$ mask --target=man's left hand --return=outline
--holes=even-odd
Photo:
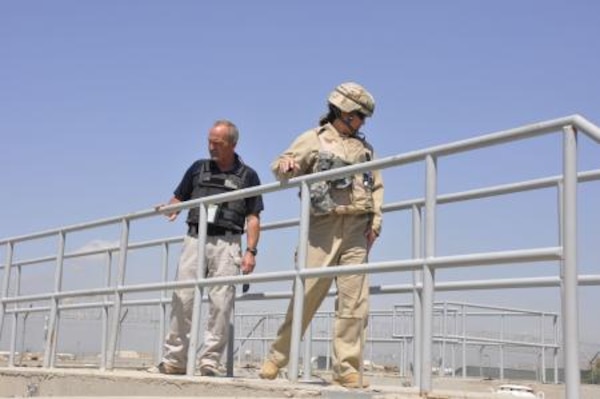
[[[254,255],[248,251],[246,251],[243,256],[241,266],[241,270],[242,274],[249,274],[253,272],[256,265],[256,260]]]

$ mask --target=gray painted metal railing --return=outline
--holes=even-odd
[[[558,314],[549,312],[511,307],[502,307],[471,303],[446,301],[434,303],[434,314],[439,322],[433,341],[439,349],[439,375],[446,375],[447,363],[447,346],[451,349],[450,360],[452,377],[456,374],[456,349],[462,348],[461,358],[462,378],[467,378],[467,346],[481,351],[490,348],[497,351],[499,363],[498,368],[500,380],[504,380],[505,365],[505,350],[534,349],[533,355],[537,354],[535,371],[540,370],[539,382],[546,383],[546,350],[553,351],[553,368],[554,384],[558,383],[558,361],[559,339]],[[366,345],[370,347],[368,358],[374,363],[374,344],[399,344],[400,352],[398,369],[400,377],[408,377],[409,353],[414,353],[416,336],[412,329],[414,313],[412,304],[395,304],[392,310],[371,310],[369,314],[369,332],[366,337]],[[256,328],[260,325],[264,327],[267,317],[278,322],[276,326],[283,321],[286,313],[260,312],[239,312],[235,317],[239,332],[235,339],[237,343],[238,364],[241,368],[241,353],[243,346],[254,341],[262,344],[262,356],[266,355],[266,346],[276,335],[273,325],[266,331],[256,332]],[[331,330],[335,316],[334,311],[319,311],[314,317],[318,324],[313,323],[304,338],[304,342],[319,342],[332,343]],[[513,330],[511,339],[507,338],[510,332],[504,321],[516,318],[527,320],[525,327],[535,329],[536,319],[539,324],[539,335],[516,336]],[[487,322],[500,322],[500,328],[496,335],[474,331],[467,331],[465,322],[469,319],[485,317]],[[303,382],[311,377],[312,362],[303,360]],[[303,359],[313,359],[312,345],[304,345]],[[545,323],[550,319],[552,336],[549,340],[545,337]],[[374,334],[373,329],[376,319],[383,320],[387,328],[382,325],[378,327],[379,334]],[[326,345],[326,369],[330,370],[330,345]],[[243,326],[250,324],[254,326],[243,334]],[[319,326],[320,334],[312,334],[312,328]],[[385,328],[385,333],[390,335],[382,335],[381,328]],[[462,323],[460,331],[458,327],[459,319]],[[449,326],[453,320],[454,326]],[[287,294],[288,299],[293,295]],[[333,289],[330,294],[335,295]]]
[[[288,272],[263,273],[237,277],[205,279],[202,272],[196,281],[124,285],[128,250],[136,247],[163,245],[168,253],[169,240],[129,244],[129,225],[133,221],[158,215],[155,210],[147,210],[116,217],[0,240],[6,251],[0,298],[0,334],[7,315],[13,315],[13,326],[18,312],[49,311],[49,329],[45,348],[44,367],[54,367],[58,329],[61,309],[97,307],[104,309],[104,326],[110,326],[108,336],[103,337],[103,366],[112,370],[119,331],[119,317],[124,305],[147,304],[153,301],[123,301],[123,293],[158,291],[163,296],[159,301],[164,310],[165,290],[186,287],[196,290],[187,372],[193,375],[201,315],[201,300],[204,288],[216,284],[291,280],[295,281],[294,314],[289,370],[290,381],[297,381],[304,280],[309,277],[331,276],[339,274],[413,271],[414,284],[403,287],[381,287],[381,291],[412,292],[415,306],[415,331],[419,332],[414,364],[420,366],[415,377],[415,383],[423,394],[431,390],[433,298],[435,291],[511,287],[553,286],[559,283],[561,288],[562,324],[565,371],[566,396],[571,399],[579,399],[578,310],[577,284],[599,284],[600,276],[577,276],[577,182],[597,180],[599,171],[577,172],[577,130],[582,132],[600,145],[600,128],[577,114],[474,138],[380,159],[361,164],[233,192],[199,199],[165,207],[163,213],[198,207],[200,211],[199,252],[199,270],[204,270],[204,246],[206,238],[206,207],[210,204],[300,187],[301,193],[299,250],[296,269]],[[309,211],[309,184],[319,180],[336,178],[373,169],[396,167],[425,161],[426,173],[425,198],[385,206],[385,212],[410,208],[413,214],[413,259],[311,270],[305,269]],[[439,204],[552,186],[559,187],[560,246],[455,256],[436,256],[436,209]],[[563,135],[563,172],[561,176],[441,196],[437,195],[438,161],[441,157],[561,131]],[[64,259],[83,253],[65,254],[65,243],[69,233],[114,224],[121,224],[121,235],[119,247],[118,274],[115,286],[97,289],[62,291],[63,267]],[[561,263],[561,276],[532,279],[516,279],[473,282],[435,282],[435,269],[447,267],[477,266],[540,261],[556,261]],[[22,266],[46,261],[56,261],[53,292],[20,296],[18,288],[9,296],[11,269],[16,269],[17,288],[20,283],[20,270]],[[59,246],[56,256],[18,261],[13,261],[14,245],[24,242],[57,235]],[[102,302],[61,305],[60,299],[101,295],[106,297]],[[20,309],[18,303],[47,300],[48,307]],[[274,223],[269,228],[280,228],[297,224],[296,220]],[[111,253],[116,251],[96,250],[85,253]],[[112,322],[108,321],[108,308],[113,312]],[[418,240],[424,226],[424,243]],[[425,212],[421,222],[421,210],[424,206]]]

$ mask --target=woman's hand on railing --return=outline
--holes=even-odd
[[[292,158],[287,156],[283,157],[279,160],[278,171],[278,175],[282,177],[288,178],[293,176],[294,172],[298,171],[300,167],[298,163]]]

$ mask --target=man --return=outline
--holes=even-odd
[[[309,227],[307,268],[360,264],[366,263],[369,250],[381,232],[383,193],[383,182],[379,171],[373,171],[333,180],[310,184],[311,213]],[[320,121],[320,126],[301,134],[282,155],[277,158],[271,166],[276,178],[280,180],[373,160],[374,150],[359,130],[374,111],[375,103],[372,95],[359,84],[349,82],[337,86],[328,98],[329,112]],[[365,379],[361,380],[359,373],[362,354],[364,331],[368,315],[368,298],[369,288],[367,274],[307,279],[305,285],[305,296],[302,329],[303,333],[328,292],[334,279],[337,285],[336,316],[333,344],[333,364],[334,382],[349,388],[365,387],[369,385]],[[283,323],[259,374],[262,379],[276,379],[280,368],[286,365],[289,359],[293,305],[292,299]]]
[[[207,238],[205,250],[207,278],[252,273],[255,267],[260,230],[259,214],[263,209],[262,196],[258,196],[208,206]],[[237,127],[229,120],[217,120],[209,132],[208,143],[210,158],[196,161],[188,169],[168,205],[202,197],[260,185],[260,181],[256,172],[242,161],[235,151],[239,135]],[[231,285],[221,285],[208,288],[209,308],[207,326],[200,358],[200,374],[206,376],[220,376],[220,361],[228,341],[230,319],[236,288]],[[185,374],[187,361],[194,294],[194,289],[178,289],[173,293],[170,329],[164,344],[165,351],[162,362],[150,371],[168,374]],[[199,217],[198,208],[191,208],[187,216],[188,232],[184,240],[177,272],[177,281],[197,279],[198,253],[198,229]],[[247,247],[242,255],[241,238],[245,225]],[[166,215],[170,222],[176,219],[178,212]]]

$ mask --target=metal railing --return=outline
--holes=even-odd
[[[547,351],[551,351],[554,383],[558,384],[558,363],[559,335],[558,314],[536,310],[510,307],[503,307],[461,302],[445,301],[435,303],[434,314],[437,327],[433,341],[435,346],[437,374],[455,376],[458,369],[462,378],[467,378],[467,349],[479,351],[479,368],[483,366],[482,358],[485,350],[491,349],[497,360],[498,379],[504,380],[510,351],[528,357],[533,366],[531,372],[540,370],[538,382],[547,383]],[[394,305],[392,309],[371,309],[369,315],[368,330],[365,336],[365,361],[374,367],[398,369],[399,377],[409,377],[409,355],[414,353],[413,308],[411,303]],[[261,361],[266,355],[269,342],[275,338],[277,329],[285,317],[285,313],[264,311],[236,312],[235,319],[236,333],[234,346],[238,367],[242,367],[242,352],[249,362]],[[335,311],[318,311],[304,337],[303,369],[303,380],[307,380],[312,374],[313,361],[316,355],[323,356],[325,361],[324,370],[330,370],[332,333],[335,316]],[[510,324],[516,320],[520,320],[519,325],[526,330],[526,334],[517,332]],[[485,323],[476,330],[472,324],[477,319],[485,319]],[[392,364],[389,358],[390,346],[398,349],[397,356],[392,356]],[[316,343],[328,344],[315,350],[310,348]],[[493,323],[497,325],[496,331],[489,326]],[[457,356],[461,360],[457,366]]]
[[[119,332],[119,321],[123,307],[156,303],[166,307],[165,291],[176,288],[193,288],[195,295],[187,371],[190,376],[195,370],[195,355],[197,351],[203,290],[212,285],[280,281],[294,281],[294,314],[288,379],[297,381],[305,278],[362,273],[413,272],[413,284],[372,289],[372,293],[409,292],[413,293],[415,346],[414,363],[416,372],[414,382],[423,394],[431,390],[434,292],[439,291],[512,287],[535,287],[560,286],[566,396],[571,399],[579,398],[578,311],[578,284],[600,285],[600,276],[577,276],[577,183],[599,179],[600,171],[577,172],[577,130],[600,144],[600,128],[578,115],[566,117],[363,163],[320,173],[199,199],[165,207],[163,213],[195,207],[199,208],[200,224],[198,237],[199,265],[199,279],[179,282],[165,281],[169,244],[178,239],[161,240],[130,244],[130,223],[135,220],[157,216],[156,210],[148,210],[96,221],[0,240],[0,246],[6,249],[0,298],[0,334],[7,316],[14,318],[10,354],[15,352],[14,338],[18,313],[28,312],[48,312],[48,331],[44,351],[44,368],[54,367],[60,311],[67,309],[98,307],[104,310],[103,368],[112,369]],[[413,259],[398,259],[367,264],[313,269],[306,269],[306,254],[310,212],[309,185],[314,182],[372,170],[395,167],[424,162],[426,173],[425,197],[384,206],[386,211],[411,210],[413,218]],[[264,225],[265,229],[285,228],[299,224],[298,255],[295,270],[230,277],[204,278],[204,246],[206,239],[207,207],[211,204],[284,190],[300,187],[301,199],[300,218]],[[436,257],[436,208],[440,204],[553,186],[557,188],[559,203],[559,224],[561,232],[558,246]],[[481,148],[558,132],[563,134],[563,174],[559,176],[440,196],[437,195],[438,175],[437,162],[440,158]],[[561,266],[560,276],[466,282],[436,282],[435,271],[442,268],[470,267],[556,260]],[[113,253],[118,253],[117,277],[113,286],[109,275],[105,288],[63,291],[64,259],[92,254],[106,253],[108,265]],[[128,250],[158,245],[163,247],[163,282],[125,285]],[[121,234],[118,248],[72,253],[64,252],[67,235],[78,231],[116,224],[120,225]],[[53,291],[29,295],[20,295],[20,278],[22,266],[55,261]],[[57,256],[14,261],[13,256],[16,244],[53,236],[58,238]],[[162,292],[160,300],[124,300],[123,295],[130,292]],[[104,301],[62,305],[63,299],[105,296]],[[18,304],[43,300],[47,306],[23,308]],[[274,298],[278,295],[268,294],[262,295],[248,295],[247,299]],[[13,269],[15,273],[13,296],[8,294]],[[113,317],[109,321],[109,308]]]

